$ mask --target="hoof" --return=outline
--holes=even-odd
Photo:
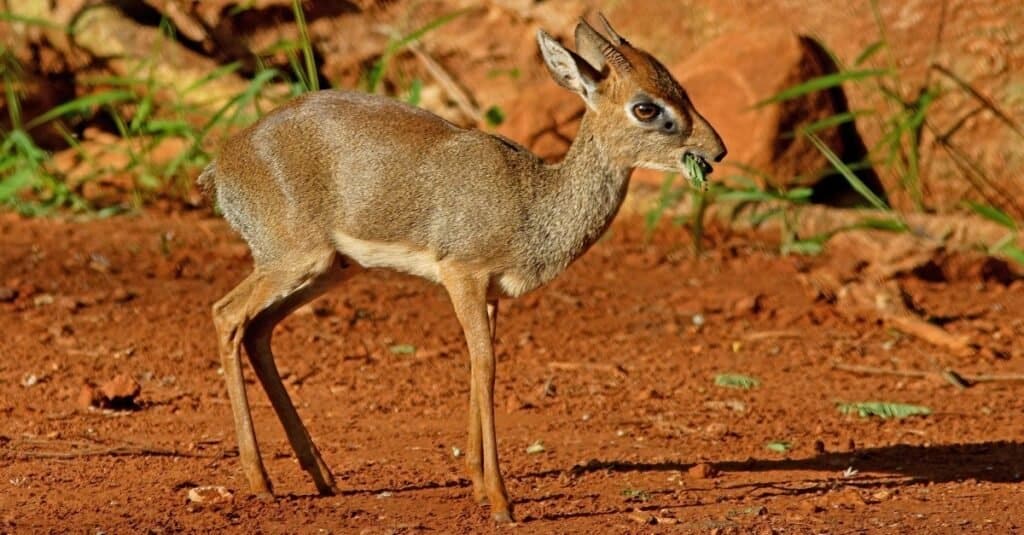
[[[255,497],[260,501],[266,503],[275,502],[275,497],[271,491],[261,491],[255,493]]]
[[[497,511],[492,514],[492,518],[496,523],[501,524],[506,524],[513,523],[514,519],[510,510],[506,511]]]
[[[473,499],[477,504],[483,506],[488,504],[489,502],[488,498],[486,494],[482,492],[474,492]]]

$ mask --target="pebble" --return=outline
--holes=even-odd
[[[687,472],[688,476],[694,479],[711,479],[717,476],[718,472],[713,466],[707,463],[700,463],[691,467]]]
[[[226,488],[222,486],[201,486],[193,488],[188,491],[188,500],[193,503],[208,504],[227,502],[233,500],[233,494]]]
[[[134,298],[136,295],[135,293],[122,287],[119,287],[112,291],[110,296],[111,300],[117,303],[121,303],[126,302]]]
[[[0,287],[0,302],[11,302],[15,300],[18,296],[18,292],[16,289],[4,287]]]
[[[115,406],[134,405],[134,400],[141,392],[141,387],[137,381],[129,375],[123,374],[119,374],[109,381],[100,386],[100,391],[105,398],[109,401],[110,405]]]

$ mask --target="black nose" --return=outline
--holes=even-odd
[[[721,162],[725,157],[727,154],[727,150],[725,146],[723,145],[720,150],[717,154],[713,156],[713,161],[717,163],[717,162]]]

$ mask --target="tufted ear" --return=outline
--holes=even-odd
[[[597,89],[602,75],[593,66],[575,53],[565,48],[552,37],[542,30],[538,30],[537,36],[539,47],[545,63],[552,77],[560,85],[580,95],[591,109],[596,107]]]

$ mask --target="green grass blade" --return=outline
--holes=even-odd
[[[732,190],[721,193],[717,196],[717,200],[735,202],[766,202],[782,200],[782,197],[770,191],[755,189],[749,189],[747,190]]]
[[[306,89],[309,91],[317,91],[320,89],[319,84],[319,74],[316,65],[304,12],[300,0],[293,0],[292,7],[297,26],[299,30],[301,47],[305,69]]]
[[[753,107],[760,107],[770,104],[794,99],[804,95],[839,86],[845,83],[870,78],[876,78],[888,75],[889,71],[882,69],[861,69],[829,74],[817,77],[783,90],[765,100],[759,102]]]
[[[882,40],[877,40],[864,48],[854,61],[854,66],[859,66],[866,62],[878,52],[887,46],[886,42]]]
[[[372,66],[366,77],[366,88],[368,93],[375,93],[380,85],[392,57],[407,46],[419,40],[427,34],[449,23],[457,18],[470,12],[474,8],[464,8],[438,17],[408,34],[389,43],[382,55]]]
[[[1022,267],[1024,267],[1024,249],[1022,249],[1018,246],[1012,243],[1007,243],[995,250],[995,253],[1011,260],[1015,262]]]
[[[856,191],[876,209],[884,211],[890,211],[889,206],[865,185],[854,173],[847,164],[840,159],[817,135],[810,133],[805,135],[811,142],[826,158],[841,175],[846,179],[851,186]]]
[[[14,85],[11,80],[4,79],[4,88],[7,105],[12,128],[16,130],[22,128],[21,107],[21,102],[14,88]]]
[[[798,132],[788,132],[780,136],[786,139],[792,138],[801,133],[814,133],[819,131],[855,121],[861,117],[873,114],[874,112],[870,110],[858,110],[839,113],[808,124],[800,127]]]
[[[55,119],[74,113],[82,113],[89,112],[96,107],[131,100],[136,97],[128,91],[113,90],[87,95],[67,102],[57,106],[38,116],[26,123],[26,128],[30,129]]]
[[[799,239],[786,242],[780,246],[780,252],[784,255],[794,254],[804,256],[816,256],[820,254],[824,251],[825,243],[831,236],[831,234],[827,234],[807,239]]]
[[[186,95],[199,88],[218,79],[236,72],[242,67],[241,61],[235,61],[230,63],[220,66],[187,86],[182,91],[182,95]]]
[[[1003,211],[993,206],[985,204],[978,203],[971,201],[965,201],[965,204],[976,214],[1013,231],[1018,231],[1018,224],[1013,218]]]
[[[0,13],[0,21],[5,21],[19,23],[34,26],[42,27],[50,29],[60,30],[66,33],[68,32],[68,28],[52,21],[40,18],[27,16],[4,11]]]

